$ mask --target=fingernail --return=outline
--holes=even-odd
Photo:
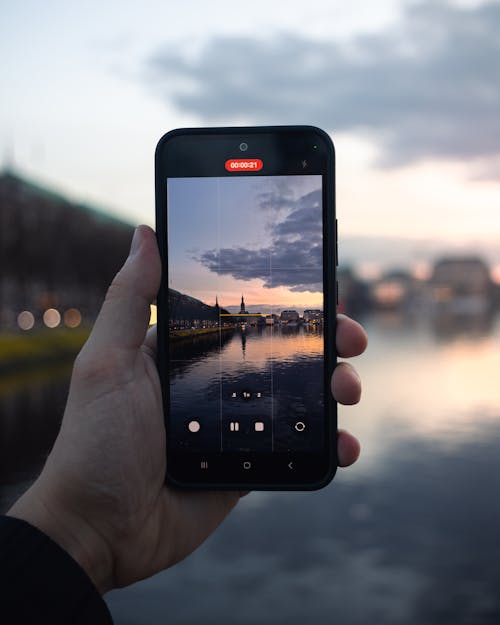
[[[142,238],[139,229],[140,228],[136,228],[134,232],[133,238],[131,243],[130,252],[130,256],[135,254],[138,250],[140,246]]]

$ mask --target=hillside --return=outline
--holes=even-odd
[[[170,318],[178,320],[183,319],[218,320],[219,309],[214,306],[210,306],[199,300],[169,288],[169,300]],[[227,310],[221,308],[220,313],[227,313]]]

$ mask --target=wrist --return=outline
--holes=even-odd
[[[6,514],[26,521],[44,533],[61,547],[76,561],[89,577],[99,592],[103,594],[113,588],[113,559],[111,551],[106,542],[90,524],[86,522],[83,518],[62,506],[55,500],[47,495],[42,486],[37,480],[15,503]]]

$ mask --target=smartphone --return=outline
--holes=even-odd
[[[162,282],[157,302],[158,342],[158,364],[162,387],[167,441],[167,481],[177,487],[201,489],[301,490],[322,488],[334,477],[336,466],[337,409],[330,390],[330,379],[335,366],[336,270],[335,161],[333,142],[325,132],[312,126],[177,129],[165,134],[158,143],[155,160],[157,236],[162,263]]]

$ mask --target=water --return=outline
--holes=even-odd
[[[0,512],[5,511],[33,480],[40,471],[56,437],[65,407],[71,371],[71,362],[63,362],[57,365],[52,365],[4,375],[0,377]]]
[[[474,625],[500,622],[500,352],[500,322],[499,318],[440,323],[435,320],[382,315],[364,319],[371,341],[366,355],[353,360],[363,380],[364,392],[360,406],[339,409],[340,425],[361,437],[363,452],[355,466],[340,470],[331,486],[315,493],[253,493],[243,499],[221,528],[193,555],[175,567],[128,588],[109,593],[106,598],[117,625],[145,623],[265,625],[342,624]],[[25,436],[51,430],[65,393],[60,382],[35,382],[36,394],[46,397],[45,412],[36,410],[33,402],[23,408],[20,428],[10,412],[8,433],[5,424],[6,394],[0,394],[3,435],[22,430]],[[22,488],[31,471],[16,470],[2,475],[3,506]],[[14,441],[21,453],[24,443],[20,436]],[[40,447],[31,450],[39,458]]]
[[[324,438],[323,393],[323,328],[309,326],[239,328],[222,334],[221,345],[217,333],[209,335],[200,346],[187,341],[176,342],[170,352],[171,378],[171,429],[177,445],[191,451],[260,451],[264,452],[315,451],[321,449]],[[195,422],[201,428],[195,433],[189,431],[189,422]],[[299,432],[295,427],[298,422],[305,428]],[[230,424],[239,430],[230,430]]]

